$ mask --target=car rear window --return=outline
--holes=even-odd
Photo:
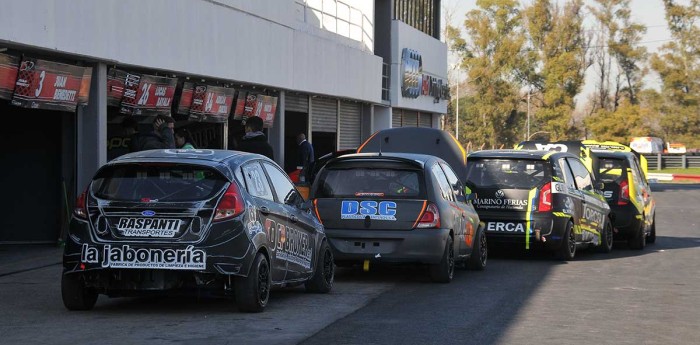
[[[519,159],[474,159],[468,160],[467,169],[467,179],[477,187],[490,188],[500,188],[529,189],[540,186],[551,180],[551,174],[548,162],[539,160]]]
[[[100,171],[93,181],[92,191],[96,197],[114,201],[181,202],[207,200],[215,196],[225,185],[227,181],[220,173],[213,169],[201,166],[164,163],[143,163],[141,164],[123,164],[110,166]]]
[[[606,158],[599,158],[599,167],[598,178],[603,182],[619,182],[627,178],[625,174],[624,176],[621,172],[626,171],[626,165],[624,159]]]
[[[328,169],[320,176],[316,194],[317,197],[326,198],[351,197],[367,197],[410,198],[424,198],[425,194],[422,171],[413,169],[355,168],[347,169]]]

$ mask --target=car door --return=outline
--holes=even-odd
[[[460,241],[460,254],[467,254],[471,253],[473,248],[475,235],[479,225],[479,217],[472,204],[466,200],[466,196],[464,194],[464,186],[450,166],[444,162],[440,164],[451,187],[454,197],[456,206],[460,209],[462,225],[464,229],[464,237],[463,241]]]
[[[276,252],[277,257],[282,258],[287,261],[287,280],[294,280],[306,278],[312,274],[315,257],[316,242],[318,237],[316,220],[310,212],[301,210],[303,199],[286,174],[274,165],[268,162],[262,163],[274,190],[276,202],[280,208],[284,210],[286,217],[284,225],[286,229],[286,235],[283,242],[278,241]]]
[[[243,165],[241,169],[248,193],[254,198],[253,203],[246,205],[248,214],[249,212],[248,224],[246,224],[246,230],[262,224],[262,231],[266,233],[267,246],[270,252],[271,277],[274,282],[279,282],[286,279],[288,263],[284,256],[277,255],[278,249],[285,242],[286,236],[286,221],[287,215],[286,210],[282,206],[275,202],[275,197],[265,172],[262,167],[259,160],[254,160]]]
[[[572,158],[566,158],[571,168],[577,189],[582,192],[583,196],[582,206],[583,206],[580,225],[581,229],[581,240],[584,242],[591,242],[598,243],[600,240],[600,235],[605,223],[607,203],[603,197],[595,191],[593,178],[591,174],[579,159]]]
[[[431,166],[431,172],[434,178],[438,183],[440,191],[439,195],[442,200],[439,204],[443,204],[441,208],[439,205],[440,216],[448,222],[442,225],[442,228],[449,227],[453,230],[455,238],[454,241],[455,248],[458,255],[466,255],[466,249],[464,245],[465,239],[464,225],[465,221],[463,217],[463,213],[455,201],[455,196],[446,176],[439,164],[436,163]]]

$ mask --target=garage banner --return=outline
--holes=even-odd
[[[0,99],[5,99],[10,100],[12,96],[14,90],[18,72],[19,62],[19,57],[12,56],[10,55],[0,54]]]
[[[74,112],[78,104],[82,105],[87,104],[92,72],[92,68],[72,65],[25,57],[20,63],[11,104],[22,107]]]
[[[258,106],[259,112],[258,116],[262,118],[264,122],[264,127],[271,128],[273,125],[277,107],[277,97],[269,96],[258,97],[260,106]]]
[[[231,88],[201,84],[185,83],[178,108],[178,113],[182,113],[189,114],[189,119],[193,121],[222,123],[227,121],[234,101],[235,89]],[[187,112],[183,111],[187,108]]]
[[[141,74],[131,73],[115,69],[111,69],[108,75],[108,105],[120,107],[120,112],[124,114],[133,115],[157,115],[161,114],[170,116],[172,104],[176,89],[177,79],[173,78]]]

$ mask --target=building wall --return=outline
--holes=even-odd
[[[436,104],[434,98],[430,96],[420,96],[414,99],[401,96],[401,88],[403,77],[401,74],[401,55],[404,48],[412,49],[420,53],[422,58],[423,73],[442,79],[445,84],[447,81],[447,48],[446,44],[400,21],[392,20],[391,47],[393,53],[391,57],[391,103],[392,107],[404,108],[442,114],[447,112],[447,100],[441,99]]]
[[[358,49],[359,42],[324,30],[310,30],[308,23],[298,21],[296,0],[97,0],[10,0],[4,2],[0,17],[0,43],[34,47],[61,53],[73,54],[102,61],[235,81],[377,103],[381,102],[381,58],[373,55],[369,49]]]

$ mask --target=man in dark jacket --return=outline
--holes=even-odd
[[[138,130],[138,125],[132,116],[126,118],[122,124],[130,137],[129,152],[132,152],[155,149],[175,149],[174,132],[174,121],[171,116],[157,115],[153,122],[153,131],[142,135]]]
[[[302,171],[300,173],[301,182],[310,182],[311,174],[314,161],[314,150],[311,144],[307,141],[304,133],[299,133],[296,138],[297,143],[299,146],[299,155],[298,166],[301,166]]]
[[[274,160],[273,150],[266,137],[262,131],[263,127],[263,120],[259,117],[253,116],[248,118],[245,125],[245,132],[246,132],[239,145],[238,150],[247,152],[260,154]]]

